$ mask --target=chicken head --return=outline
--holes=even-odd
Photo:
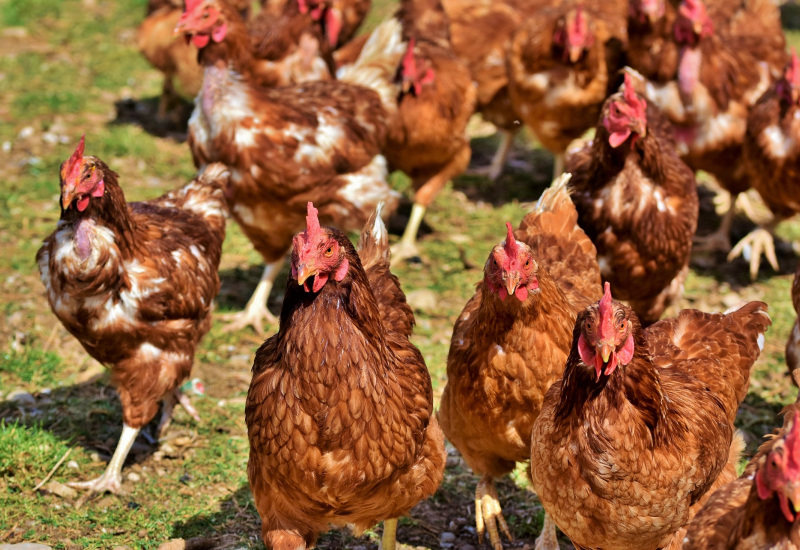
[[[403,57],[400,69],[401,87],[402,93],[406,94],[413,90],[415,97],[420,95],[424,84],[432,83],[435,77],[434,72],[427,64],[424,60],[419,61],[415,54],[415,38],[409,38],[407,49]]]
[[[791,59],[785,70],[783,78],[777,84],[777,92],[784,104],[788,106],[796,105],[800,103],[800,62],[793,48]]]
[[[573,63],[577,63],[583,56],[584,52],[594,44],[594,37],[590,29],[587,17],[584,11],[580,7],[570,11],[565,17],[558,22],[552,41],[563,49],[563,60]]]
[[[694,46],[703,38],[712,36],[714,31],[714,25],[707,12],[705,4],[700,0],[683,0],[678,9],[678,15],[675,23],[674,32],[675,39],[679,44],[689,46]]]
[[[196,47],[201,49],[208,45],[211,40],[218,43],[224,39],[227,33],[227,23],[224,18],[221,9],[213,2],[206,0],[186,0],[186,10],[181,16],[175,29],[175,34],[184,33],[187,43],[192,42]]]
[[[630,17],[642,23],[648,21],[654,25],[665,13],[665,0],[631,0],[630,7]]]
[[[349,268],[349,261],[346,257],[344,249],[337,240],[327,229],[320,226],[318,215],[318,210],[314,207],[312,202],[308,202],[306,219],[307,229],[294,236],[291,261],[291,276],[308,292],[319,292],[332,274],[336,281],[341,281],[345,276]],[[309,287],[309,278],[314,277],[313,285]]]
[[[604,296],[597,304],[590,307],[583,318],[578,345],[578,349],[581,359],[587,366],[594,367],[598,382],[605,366],[605,375],[610,376],[619,365],[625,365],[633,359],[634,345],[633,331],[629,317],[630,310],[612,301],[610,285],[607,281],[604,287]]]
[[[84,157],[85,134],[81,139],[76,149],[69,159],[62,164],[60,172],[61,198],[61,205],[64,210],[70,209],[73,203],[79,212],[85,211],[89,204],[92,197],[97,198],[103,197],[105,190],[105,184],[102,170],[98,169],[94,161],[94,157]]]
[[[309,13],[314,21],[319,21],[323,23],[323,31],[331,47],[334,48],[337,46],[339,35],[343,26],[343,17],[342,10],[337,1],[329,2],[321,2],[317,0],[297,0],[298,6],[300,13]]]
[[[646,101],[637,95],[630,75],[626,73],[622,92],[613,97],[603,115],[603,125],[609,133],[609,144],[615,148],[621,145],[633,134],[630,145],[634,145],[637,139],[646,135],[647,125],[646,111],[647,107]]]
[[[532,256],[532,251],[528,245],[514,238],[512,224],[507,223],[507,236],[505,241],[495,246],[490,255],[485,266],[485,280],[488,288],[499,296],[501,300],[505,300],[508,296],[514,296],[523,303],[528,297],[529,293],[538,291],[539,285],[537,274],[539,267],[538,263]]]
[[[783,439],[776,442],[766,459],[765,463],[757,471],[755,480],[759,498],[766,500],[777,494],[782,512],[789,522],[795,522],[795,513],[800,507],[800,412],[795,412],[791,425]],[[793,507],[788,506],[790,500]]]

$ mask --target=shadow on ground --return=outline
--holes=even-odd
[[[161,121],[156,118],[160,97],[153,97],[149,98],[137,99],[128,98],[115,101],[116,118],[108,124],[115,125],[129,124],[139,126],[146,132],[154,136],[169,138],[179,142],[184,142],[187,138],[187,125],[193,109],[193,104],[183,100],[167,113],[168,120]]]

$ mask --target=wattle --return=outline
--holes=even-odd
[[[210,35],[201,34],[197,34],[192,37],[192,42],[197,48],[201,49],[205,47],[209,43],[210,39]]]
[[[90,197],[85,195],[78,199],[76,205],[79,212],[83,212],[87,208],[90,201]]]

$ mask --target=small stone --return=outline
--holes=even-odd
[[[157,550],[184,550],[186,547],[186,543],[184,539],[180,538],[178,539],[173,539],[160,545]]]
[[[456,537],[453,533],[449,532],[443,532],[440,537],[440,541],[443,543],[452,543],[455,541]]]
[[[35,406],[36,402],[35,398],[29,393],[22,390],[17,390],[12,392],[8,395],[7,400],[13,402],[18,406],[25,407],[30,407]]]
[[[101,461],[99,453],[95,452],[91,452],[89,455],[90,460],[94,463],[97,463]]]
[[[118,501],[115,497],[111,496],[107,496],[102,498],[95,502],[95,507],[102,509],[113,507],[117,507]]]
[[[175,445],[180,446],[185,446],[189,445],[192,441],[193,440],[189,437],[185,436],[179,436],[172,441]]]
[[[129,546],[125,545],[119,545],[121,546],[117,546],[113,547],[113,550],[132,550]]]
[[[4,153],[8,153],[11,151],[12,145],[10,141],[6,141],[2,143],[2,150]]]
[[[141,529],[141,530],[137,532],[137,537],[141,539],[147,537],[148,533],[149,532],[145,529]]]
[[[473,545],[469,544],[467,544],[460,547],[460,550],[476,550],[476,549]]]
[[[75,498],[79,495],[76,490],[68,486],[53,480],[52,480],[43,487],[48,491],[62,498],[71,500]]]
[[[75,469],[75,470],[79,469],[79,466],[77,462],[73,460],[71,460],[66,463],[66,467],[71,469]]]
[[[135,472],[129,472],[127,475],[127,479],[132,482],[137,482],[141,480],[141,476]]]
[[[18,139],[26,139],[30,137],[35,133],[35,129],[31,126],[26,126],[20,131],[18,135]]]
[[[165,455],[164,452],[159,450],[153,453],[152,457],[154,461],[158,462],[162,461]]]
[[[167,473],[167,471],[163,468],[156,468],[155,470],[156,474],[160,477],[164,477]]]
[[[11,544],[0,544],[0,550],[52,550],[52,547],[43,544],[35,543],[29,543],[25,543]]]
[[[418,289],[407,293],[406,297],[409,305],[413,310],[423,312],[432,311],[437,308],[438,301],[438,297],[436,293],[428,289]]]

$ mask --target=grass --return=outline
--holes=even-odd
[[[193,399],[204,421],[198,425],[180,410],[166,442],[159,450],[137,441],[123,475],[140,477],[139,484],[126,479],[124,496],[104,496],[87,501],[32,490],[70,449],[70,456],[52,478],[59,482],[99,475],[115,446],[121,423],[121,409],[105,372],[60,325],[47,306],[34,261],[36,251],[59,217],[57,167],[71,154],[80,135],[87,133],[87,152],[102,157],[119,173],[129,201],[153,197],[188,180],[194,172],[187,144],[152,136],[136,126],[114,124],[114,102],[127,98],[153,98],[160,92],[161,79],[135,51],[135,32],[147,0],[0,0],[0,146],[0,248],[0,498],[0,542],[37,541],[59,548],[156,548],[169,538],[207,538],[217,547],[259,548],[259,522],[246,481],[247,442],[242,412],[253,354],[263,340],[247,330],[228,335],[217,322],[198,350],[194,375],[204,380],[209,394]],[[427,359],[437,399],[445,383],[445,362],[453,323],[481,276],[481,267],[491,247],[504,237],[504,221],[518,221],[546,185],[551,168],[550,157],[521,137],[513,152],[515,163],[495,186],[480,177],[463,176],[447,187],[425,218],[431,230],[421,239],[422,262],[399,264],[395,269],[407,292],[430,290],[436,294],[436,309],[418,311],[414,341]],[[740,299],[765,299],[774,322],[739,419],[751,449],[778,422],[776,414],[797,393],[786,377],[783,347],[795,317],[788,295],[796,258],[789,251],[780,256],[782,272],[774,275],[767,266],[754,284],[748,280],[744,262],[695,261],[681,306],[722,311]],[[400,527],[399,540],[435,549],[442,531],[455,532],[463,543],[475,544],[468,507],[476,480],[456,454],[450,455],[444,486]],[[260,275],[260,259],[236,225],[231,225],[225,242],[219,312],[242,308]],[[499,486],[506,516],[518,540],[531,542],[541,527],[541,506],[527,490],[524,472],[521,468]],[[379,528],[358,540],[338,530],[322,538],[320,548],[376,548]],[[474,139],[476,162],[486,162],[497,144],[494,138]],[[15,391],[30,392],[37,401],[34,408],[22,408],[7,399]],[[778,233],[787,241],[800,237],[800,223],[785,222]],[[376,2],[369,26],[391,11],[390,1]],[[395,173],[392,184],[407,191],[408,179]],[[789,31],[789,44],[800,45],[800,33]],[[271,308],[277,312],[281,293],[274,294]],[[741,237],[749,226],[739,223],[736,237]],[[276,286],[280,289],[288,276],[285,268]]]

